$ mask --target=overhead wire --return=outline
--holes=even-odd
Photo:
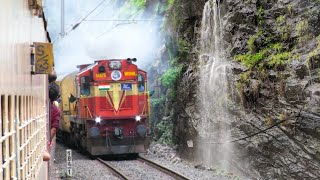
[[[79,22],[74,25],[73,26],[70,30],[65,33],[67,34],[74,30],[84,21],[85,21],[86,18],[90,16],[93,12],[103,4],[106,0],[103,0],[91,11]]]
[[[162,20],[147,19],[91,19],[87,20],[83,20],[86,21],[104,21],[102,22],[109,21],[130,21],[128,22],[133,21],[133,22],[140,21],[152,21],[157,22],[155,21],[162,22],[164,21]]]
[[[70,27],[69,30],[66,31],[65,35],[67,35],[72,31],[76,29],[81,23],[85,21],[90,22],[90,21],[92,22],[96,21],[97,22],[101,21],[102,22],[126,22],[124,23],[119,23],[115,25],[111,28],[97,36],[97,38],[101,37],[102,36],[106,33],[118,26],[121,25],[127,24],[131,24],[144,21],[147,22],[147,21],[151,22],[152,21],[157,22],[161,22],[164,20],[146,19],[110,19],[87,19],[93,12],[103,4],[106,0],[103,0],[91,11],[83,18],[82,17],[81,21]],[[98,13],[101,14],[103,10]],[[56,40],[60,39],[59,38],[59,37],[55,39]],[[104,10],[106,8],[105,6]],[[78,19],[80,19],[79,17]]]

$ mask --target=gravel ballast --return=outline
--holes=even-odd
[[[97,161],[95,160],[90,159],[88,156],[80,154],[76,150],[72,150],[72,177],[66,177],[67,168],[66,151],[69,148],[64,145],[60,143],[57,143],[56,147],[55,156],[55,161],[50,168],[50,180],[66,179],[85,180],[118,180],[119,178],[113,175],[112,174],[106,167]]]
[[[113,175],[104,165],[97,161],[91,159],[87,155],[79,154],[76,150],[72,150],[72,172],[73,176],[67,178],[66,175],[67,167],[66,154],[67,146],[57,142],[55,156],[55,163],[52,164],[50,168],[50,180],[65,179],[90,180],[103,180],[107,179],[114,180],[120,179]],[[147,152],[140,155],[157,163],[181,174],[193,180],[226,180],[243,179],[239,177],[222,171],[213,170],[202,166],[200,168],[196,165],[178,158],[174,149],[168,146],[159,144],[152,144]],[[110,161],[115,167],[119,167],[128,177],[135,179],[154,179],[158,180],[169,179],[173,179],[165,175],[158,174],[154,171],[148,170],[147,165],[143,164],[138,165],[134,160],[125,160],[121,161]]]

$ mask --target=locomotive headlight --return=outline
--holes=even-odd
[[[100,123],[101,122],[101,118],[100,117],[96,117],[95,120],[96,123]]]
[[[135,120],[138,121],[142,120],[141,119],[141,116],[135,116]]]
[[[120,70],[122,66],[121,63],[122,62],[116,61],[112,61],[109,63],[109,67],[113,70]]]

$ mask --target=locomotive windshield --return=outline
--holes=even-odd
[[[90,85],[89,76],[83,76],[82,78],[81,76],[81,80],[80,91],[81,95],[89,96],[90,94]]]
[[[143,75],[139,74],[138,75],[138,90],[141,92],[145,90],[144,83],[144,79]]]

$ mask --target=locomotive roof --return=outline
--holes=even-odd
[[[97,65],[98,65],[98,62],[96,62],[92,64],[81,70],[78,75],[82,74],[82,73],[86,72],[86,71],[91,69]]]
[[[92,69],[100,63],[98,62],[107,61],[125,61],[129,59],[107,59],[103,60],[97,60],[93,62],[95,63],[91,64],[85,64],[79,65],[76,67],[81,68],[81,66],[86,66],[86,65],[88,66],[84,68],[79,71],[78,75],[82,75],[81,74],[86,72],[87,71]],[[147,72],[138,68],[141,72],[142,71],[146,73]]]

